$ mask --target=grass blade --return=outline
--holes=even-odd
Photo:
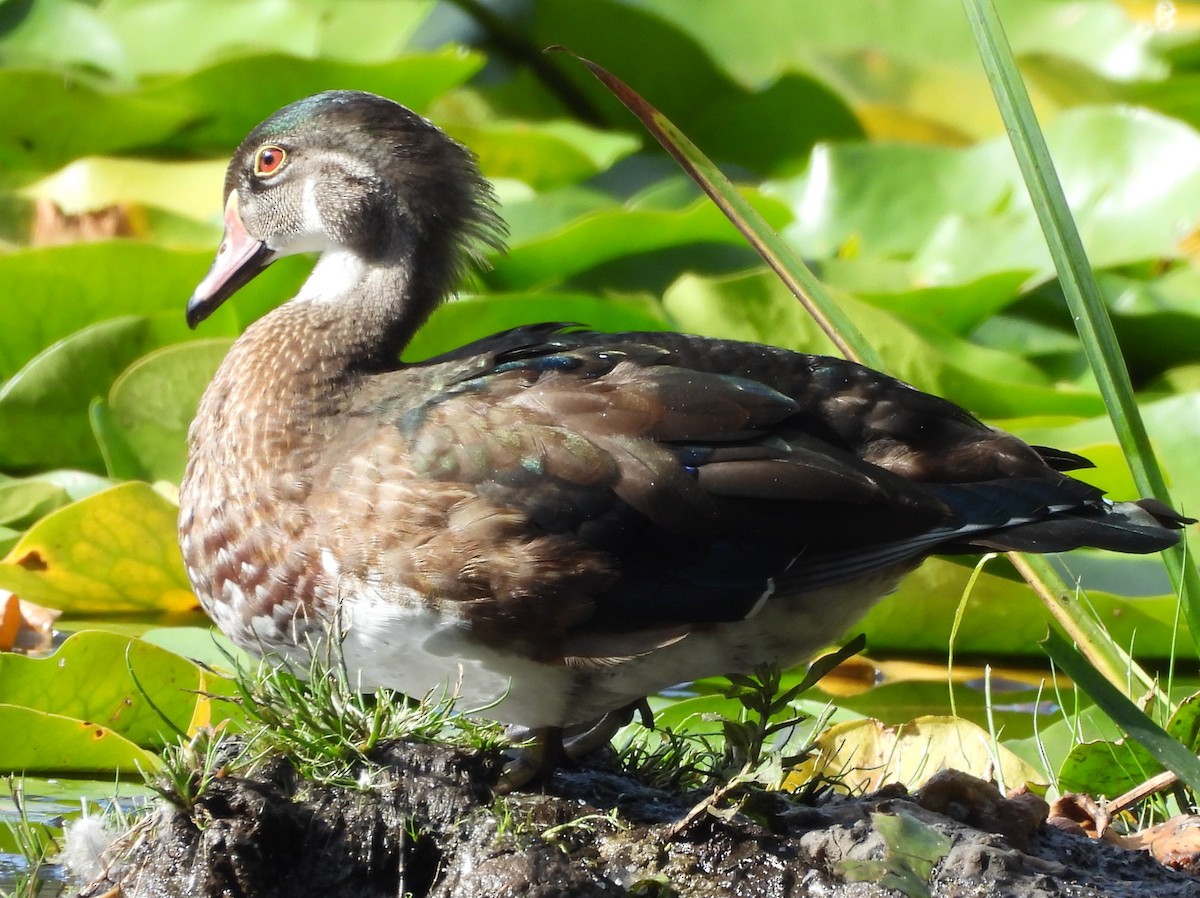
[[[1171,736],[1143,712],[1107,679],[1099,674],[1074,647],[1053,629],[1042,644],[1054,663],[1082,689],[1126,734],[1144,747],[1160,762],[1194,790],[1200,790],[1200,760],[1186,747]]]
[[[883,361],[817,278],[792,249],[746,200],[715,164],[704,155],[669,119],[618,78],[593,61],[572,54],[628,108],[695,182],[725,214],[767,264],[799,300],[828,337],[845,357],[878,369],[883,368]]]
[[[1140,491],[1170,504],[1167,488],[1144,426],[1117,339],[1040,128],[992,0],[962,0],[976,43],[1057,271],[1062,288],[1130,470]],[[1176,593],[1183,598],[1186,619],[1194,642],[1200,639],[1200,576],[1185,555],[1183,544],[1163,554]]]

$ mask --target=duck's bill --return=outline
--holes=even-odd
[[[229,195],[224,216],[224,236],[211,269],[197,287],[187,304],[186,319],[189,327],[194,328],[237,291],[273,262],[277,254],[247,232],[238,212],[238,194],[235,189]]]

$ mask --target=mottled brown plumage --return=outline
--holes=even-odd
[[[323,254],[301,294],[248,328],[227,356],[197,411],[181,493],[180,540],[194,589],[217,624],[241,646],[301,663],[336,624],[350,674],[366,688],[387,685],[418,695],[447,684],[498,718],[539,728],[588,723],[663,687],[697,677],[801,662],[840,633],[930,553],[1013,548],[1055,552],[1085,545],[1144,553],[1173,545],[1185,520],[1156,502],[1110,504],[1094,489],[1060,472],[1087,464],[1069,453],[1033,448],[946,402],[853,363],[758,345],[670,334],[598,334],[545,324],[499,334],[421,364],[400,365],[397,355],[479,246],[500,242],[490,192],[468,152],[421,118],[381,97],[334,91],[293,104],[258,126],[234,155],[226,185],[226,237],[215,264],[187,307],[193,326],[276,257],[300,251]]]

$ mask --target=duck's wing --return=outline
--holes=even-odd
[[[792,593],[856,580],[889,567],[911,566],[928,553],[1029,547],[1048,552],[1088,544],[1128,551],[1150,551],[1175,542],[1171,519],[1106,504],[1100,492],[1055,470],[1082,461],[1063,453],[1040,453],[1015,438],[985,426],[958,407],[855,364],[764,347],[666,334],[610,335],[559,332],[548,326],[507,332],[440,359],[382,377],[371,413],[404,448],[405,463],[418,481],[452,490],[464,557],[486,553],[512,598],[570,594],[571,620],[601,631],[668,633],[672,627],[741,619],[773,588]]]

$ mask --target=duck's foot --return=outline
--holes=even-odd
[[[505,754],[510,758],[494,788],[495,794],[505,794],[532,784],[544,782],[550,778],[559,762],[566,754],[563,745],[563,729],[559,727],[544,727],[526,731],[525,741],[532,740],[527,744],[514,748]]]
[[[635,713],[639,715],[641,724],[648,729],[653,729],[653,714],[646,699],[642,698],[624,707],[608,713],[590,723],[566,729],[564,744],[566,756],[572,760],[578,760],[602,748],[609,743],[618,730],[630,723]]]
[[[653,716],[647,700],[643,698],[624,707],[608,713],[593,721],[567,728],[547,727],[534,729],[515,727],[509,729],[508,735],[513,741],[530,743],[513,749],[506,753],[509,758],[495,787],[496,794],[503,794],[549,780],[557,766],[564,760],[574,762],[604,747],[620,729],[629,723],[637,712],[644,727],[653,728]]]

